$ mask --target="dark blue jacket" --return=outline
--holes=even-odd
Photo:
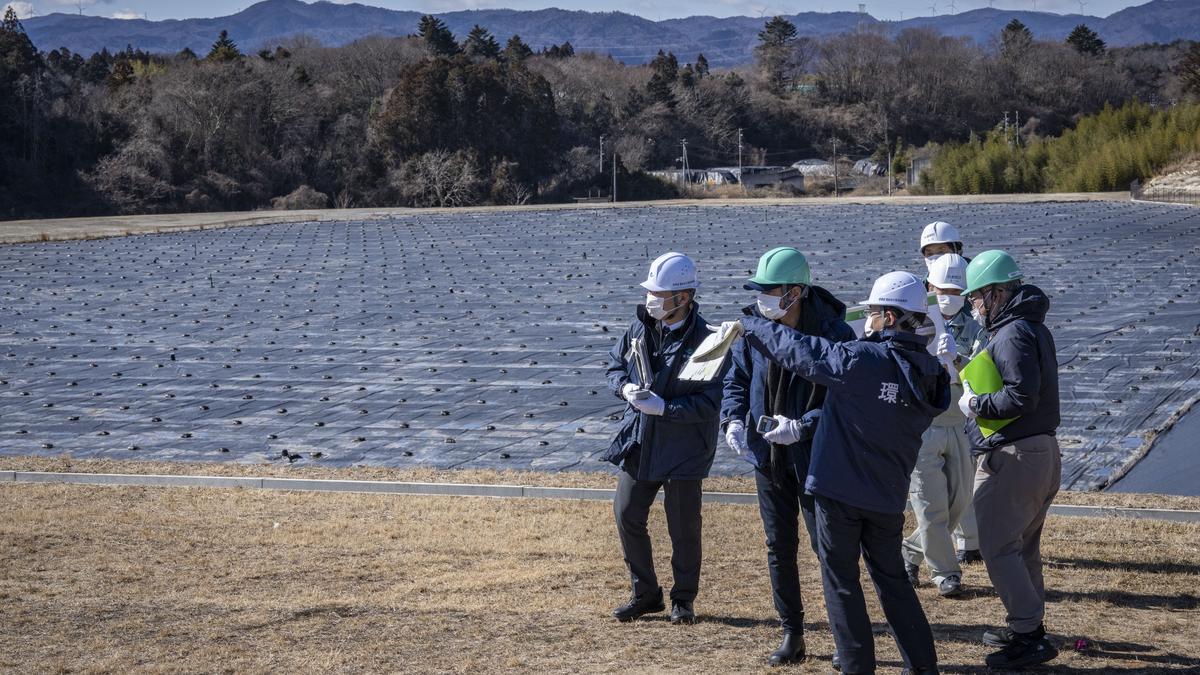
[[[746,424],[749,453],[741,457],[761,470],[769,467],[770,445],[757,430],[757,419],[765,414],[766,402],[768,360],[766,356],[750,347],[747,340],[736,342],[731,350],[732,364],[725,378],[721,412],[722,427],[732,420],[741,420]],[[846,306],[824,288],[812,286],[804,301],[801,316],[811,318],[816,328],[815,335],[837,342],[855,340],[855,332],[844,320]],[[805,382],[809,385],[794,391],[788,409],[775,413],[803,421],[808,436],[793,446],[792,455],[802,482],[807,474],[812,434],[815,430],[825,395],[824,387]],[[744,314],[751,317],[763,318],[754,305],[743,309]],[[802,319],[802,326],[809,323],[807,319]]]
[[[967,434],[978,455],[1024,438],[1039,435],[1054,435],[1060,422],[1060,406],[1056,347],[1051,334],[1044,322],[1050,303],[1044,292],[1032,285],[1022,285],[1015,290],[1012,297],[989,324],[990,339],[987,349],[1003,380],[1003,388],[998,392],[978,395],[977,409],[979,416],[988,419],[1003,419],[1018,418],[985,440],[975,420],[967,422]]]
[[[908,496],[911,475],[922,440],[921,436],[937,415],[946,410],[950,403],[949,376],[938,360],[927,352],[925,337],[887,330],[882,335],[851,342],[836,343],[823,338],[803,336],[790,329],[762,319],[743,319],[748,343],[781,366],[827,388],[826,400],[814,440],[806,487],[806,491],[860,508],[883,513],[902,513]]]
[[[634,478],[641,480],[697,480],[707,477],[713,461],[719,432],[719,412],[724,375],[729,366],[727,358],[720,371],[711,381],[682,381],[676,376],[702,341],[711,333],[694,302],[682,338],[670,342],[658,357],[664,366],[655,372],[651,390],[666,400],[665,413],[661,416],[645,415],[626,403],[622,425],[611,445],[602,458],[629,470],[625,460],[635,453],[637,458]],[[638,305],[636,319],[610,353],[607,376],[610,391],[620,399],[623,385],[637,380],[630,375],[637,370],[625,358],[632,338],[645,336],[651,331],[658,331],[658,322],[647,314],[644,306]]]

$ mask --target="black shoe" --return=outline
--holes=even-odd
[[[1006,626],[998,629],[993,629],[983,632],[982,641],[984,645],[999,648],[1007,647],[1013,640],[1015,632]],[[1040,638],[1045,636],[1044,624],[1040,624],[1033,634]]]
[[[841,671],[842,665],[839,652],[835,649],[831,659],[831,667],[836,671]]]
[[[915,589],[920,587],[920,566],[905,562],[905,571],[909,581]]]
[[[1058,654],[1057,650],[1044,635],[1039,636],[1035,633],[1014,633],[1012,640],[1008,646],[987,656],[985,662],[989,668],[1000,669],[1021,669],[1047,662],[1055,658]]]
[[[630,601],[613,611],[613,616],[623,622],[631,621],[646,614],[664,611],[665,607],[661,588],[654,591],[632,597]]]
[[[988,630],[983,633],[982,640],[983,644],[987,646],[999,648],[1007,647],[1011,643],[1014,634],[1012,630],[1006,627]]]
[[[696,618],[691,601],[686,601],[680,600],[678,601],[672,601],[672,610],[670,616],[670,623],[678,625],[692,625],[696,623]]]
[[[962,594],[961,578],[957,575],[949,575],[940,582],[938,590],[941,597],[952,597]]]
[[[976,562],[982,562],[983,559],[979,549],[959,549],[956,553],[957,560],[961,564],[970,564]]]
[[[936,666],[931,666],[933,667],[913,668],[906,667],[901,671],[901,675],[939,675],[939,672]]]
[[[775,666],[802,662],[805,658],[806,647],[803,635],[799,633],[785,632],[781,646],[770,655],[768,661],[770,665]]]

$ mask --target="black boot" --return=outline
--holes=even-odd
[[[677,600],[672,600],[672,610],[670,616],[670,623],[678,625],[691,625],[696,623],[696,618],[691,601]]]
[[[1041,664],[1053,659],[1058,655],[1058,651],[1049,641],[1042,632],[1021,633],[1013,632],[1011,642],[1001,650],[988,655],[985,661],[989,668],[1009,670],[1022,669]]]
[[[995,629],[990,629],[984,632],[982,638],[983,645],[999,648],[1007,647],[1012,641],[1015,633],[1008,626]],[[1033,632],[1039,638],[1045,636],[1044,624],[1040,624],[1037,629]]]
[[[920,579],[920,569],[919,565],[914,565],[905,561],[905,569],[906,575],[909,581],[914,588],[919,588],[921,584]]]
[[[623,622],[631,621],[646,614],[660,612],[665,610],[663,599],[662,589],[658,587],[655,591],[647,592],[640,596],[634,596],[625,604],[613,611],[613,616]]]
[[[768,661],[770,665],[775,666],[802,662],[805,658],[806,648],[804,638],[802,633],[785,632],[780,647],[770,655]]]
[[[957,560],[960,564],[965,565],[983,561],[982,555],[978,549],[959,549],[956,553]]]

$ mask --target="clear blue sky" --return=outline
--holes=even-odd
[[[720,16],[744,15],[752,16],[809,11],[856,11],[859,3],[853,0],[818,0],[796,3],[773,0],[660,0],[649,5],[642,0],[362,0],[362,4],[398,9],[434,12],[486,8],[536,9],[550,7],[596,11],[622,11],[654,19],[660,19],[701,14]],[[0,4],[13,4],[21,15],[81,11],[86,14],[123,18],[146,16],[152,20],[179,18],[225,16],[253,4],[253,0],[12,0],[0,0]],[[951,0],[904,0],[893,2],[866,2],[868,12],[879,19],[892,20],[930,14],[933,5],[939,14],[951,13]],[[998,8],[1046,11],[1063,14],[1080,13],[1079,0],[996,0],[991,4]],[[1084,4],[1084,14],[1106,16],[1125,7],[1141,4],[1145,1],[1091,0]],[[988,6],[987,0],[954,0],[954,11],[961,12]],[[340,4],[348,4],[348,0],[332,0]]]

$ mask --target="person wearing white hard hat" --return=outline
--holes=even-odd
[[[956,227],[943,221],[936,221],[924,226],[919,241],[919,250],[928,271],[940,257],[951,255],[961,255],[966,263],[970,263],[970,258],[965,256],[961,234]],[[978,529],[973,509],[968,508],[961,516],[958,526],[954,528],[954,535],[957,542],[956,556],[960,565],[983,561],[979,550]],[[939,295],[939,302],[954,304],[959,301],[951,299],[962,295],[946,293]],[[959,354],[960,359],[971,354]],[[914,583],[918,583],[919,578],[914,577]],[[909,567],[910,576],[914,571]],[[965,317],[969,316],[969,312],[961,316]]]
[[[928,269],[941,255],[954,254],[962,255],[963,249],[961,237],[958,230],[952,225],[943,221],[935,221],[925,226],[920,237],[919,251]]]
[[[906,572],[913,586],[920,586],[920,563],[928,563],[931,578],[943,598],[961,594],[962,584],[961,556],[957,554],[953,533],[971,509],[974,483],[975,465],[970,442],[965,430],[967,419],[956,406],[952,406],[934,420],[922,437],[922,443],[911,479],[909,502],[915,515],[916,527],[904,541],[903,550]],[[931,265],[926,283],[928,290],[937,294],[938,306],[947,330],[938,337],[937,355],[951,373],[952,398],[957,401],[964,391],[956,373],[986,345],[986,332],[972,318],[961,292],[965,287],[966,260],[958,254],[950,253],[940,257]],[[966,535],[976,538],[973,516]]]
[[[692,624],[696,619],[693,603],[698,591],[701,565],[701,516],[702,480],[707,477],[714,458],[719,431],[719,414],[726,363],[711,380],[693,381],[679,379],[679,372],[709,333],[694,298],[699,284],[695,262],[682,253],[669,252],[654,260],[641,286],[647,293],[644,304],[637,307],[635,320],[611,352],[606,375],[611,392],[626,404],[622,425],[603,458],[620,467],[614,510],[617,530],[631,580],[632,598],[613,612],[614,617],[623,622],[666,609],[655,570],[647,524],[649,512],[660,490],[664,492],[668,532],[671,540],[673,577],[671,623]],[[631,344],[640,343],[648,371],[644,382],[637,361],[630,361]]]
[[[742,331],[750,346],[783,368],[827,389],[821,420],[816,429],[805,489],[815,498],[818,549],[827,614],[837,647],[837,660],[845,673],[875,672],[874,637],[859,576],[860,561],[865,561],[908,673],[937,673],[937,658],[931,630],[915,591],[905,575],[901,547],[909,482],[925,430],[950,404],[949,374],[927,350],[928,338],[916,332],[926,325],[927,295],[923,281],[906,272],[892,272],[877,279],[872,288],[864,338],[843,343],[800,333],[778,323],[751,316],[720,325],[719,337]]]

